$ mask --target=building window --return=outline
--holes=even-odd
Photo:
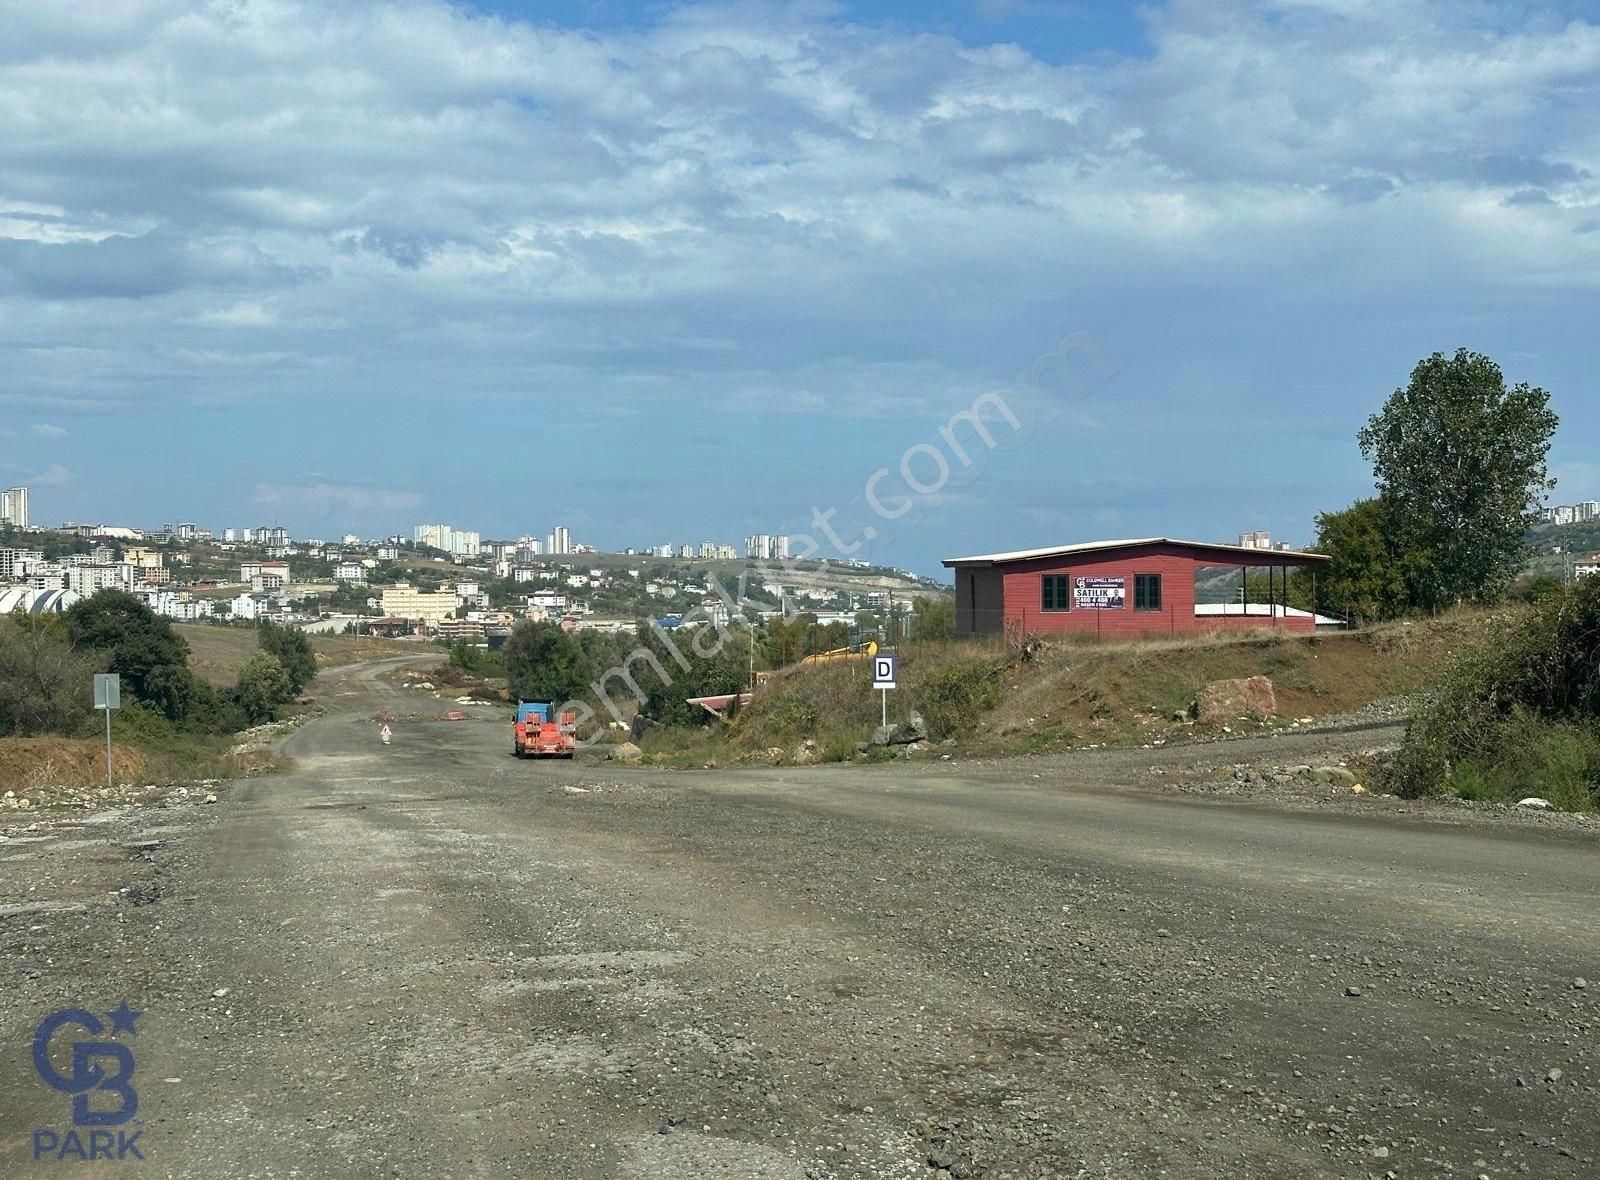
[[[1158,611],[1162,610],[1161,591],[1161,574],[1135,574],[1135,610],[1144,611]]]
[[[1044,575],[1041,580],[1042,589],[1041,604],[1042,610],[1049,612],[1069,610],[1069,577],[1065,575]]]

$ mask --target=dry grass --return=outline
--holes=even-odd
[[[1435,677],[1451,656],[1481,632],[1482,616],[1463,611],[1443,618],[1352,633],[1299,636],[1267,634],[1150,641],[1100,646],[1074,644],[1044,649],[1031,664],[1013,664],[1007,668],[1005,700],[984,721],[995,739],[1026,735],[1060,740],[1123,741],[1155,736],[1212,681],[1262,675],[1273,679],[1281,716],[1316,717],[1354,712],[1373,701],[1414,692]]]
[[[0,791],[13,790],[21,794],[34,791],[45,785],[92,787],[105,782],[104,744],[102,740],[41,737],[0,739]],[[117,781],[136,781],[146,776],[147,764],[142,753],[124,744],[114,744],[113,749],[113,770]]]
[[[1070,639],[1033,644],[1024,652],[997,640],[901,646],[899,687],[890,698],[891,720],[917,707],[937,729],[935,739],[952,735],[967,751],[998,754],[1047,750],[1088,743],[1121,743],[1156,740],[1179,730],[1171,715],[1187,708],[1210,681],[1266,675],[1275,682],[1281,716],[1316,717],[1353,712],[1374,701],[1413,692],[1432,681],[1452,655],[1483,633],[1484,615],[1463,611],[1439,618],[1351,633],[1293,637],[1270,633],[1217,635],[1110,643]],[[724,758],[813,739],[830,756],[845,756],[877,726],[880,706],[864,664],[789,669],[768,681],[749,708],[725,727],[695,737],[652,735],[645,748],[705,761],[720,746]]]
[[[175,624],[175,629],[190,645],[190,667],[198,677],[217,687],[232,685],[244,664],[258,648],[257,633],[253,627],[235,627],[204,624]],[[418,653],[417,644],[367,636],[317,635],[309,637],[320,668],[379,659],[387,656]]]

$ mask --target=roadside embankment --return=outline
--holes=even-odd
[[[889,695],[891,721],[917,714],[925,725],[918,747],[981,756],[1047,752],[1087,746],[1153,744],[1267,729],[1352,721],[1404,719],[1408,696],[1430,685],[1452,658],[1482,637],[1493,616],[1462,610],[1437,618],[1348,633],[1300,637],[1269,633],[1116,643],[1032,639],[1019,645],[998,641],[903,645],[899,650],[899,688]],[[643,744],[647,758],[696,764],[720,760],[833,761],[886,756],[877,749],[861,752],[879,722],[881,705],[864,662],[789,668],[769,678],[746,709],[729,721],[694,730],[652,729]],[[1196,717],[1196,706],[1211,685],[1267,677],[1275,700],[1270,711]]]

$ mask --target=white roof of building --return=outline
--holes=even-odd
[[[60,589],[38,590],[29,587],[0,588],[0,614],[8,614],[19,609],[26,614],[62,613],[80,600],[78,592]]]
[[[1224,616],[1243,617],[1312,618],[1312,613],[1299,608],[1287,607],[1281,604],[1251,603],[1242,606],[1237,603],[1196,604],[1195,611],[1196,617],[1220,617]],[[1317,625],[1345,625],[1345,619],[1319,614],[1314,615]]]
[[[942,564],[948,567],[960,564],[1005,564],[1022,561],[1143,546],[1165,545],[1226,552],[1244,557],[1290,559],[1311,562],[1324,562],[1329,560],[1328,556],[1293,550],[1264,549],[1217,542],[1204,542],[1164,537],[1141,538],[1088,542],[1037,549],[997,553],[945,559]],[[1259,564],[1273,564],[1269,559]]]

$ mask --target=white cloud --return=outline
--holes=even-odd
[[[227,307],[207,310],[198,317],[202,324],[227,327],[266,327],[277,323],[277,316],[273,310],[257,301],[239,301]]]
[[[356,486],[321,482],[305,484],[280,484],[258,483],[253,491],[253,502],[260,507],[288,511],[303,511],[320,517],[333,516],[357,516],[377,511],[391,512],[419,508],[423,502],[421,494],[414,491]]]
[[[1513,310],[1552,323],[1590,306],[1599,278],[1600,200],[1600,25],[1525,15],[1522,6],[1430,0],[1179,0],[1144,10],[1148,43],[1137,55],[1086,54],[1054,64],[1015,44],[985,45],[846,17],[839,5],[754,3],[666,8],[653,26],[581,31],[474,14],[466,6],[413,2],[56,5],[12,5],[0,70],[0,338],[9,371],[0,402],[43,415],[92,404],[157,415],[176,402],[343,405],[392,418],[473,404],[498,413],[570,397],[613,419],[663,406],[679,414],[788,406],[802,448],[844,417],[942,421],[974,391],[1011,378],[1062,333],[1092,327],[1138,374],[1152,420],[1180,401],[1221,430],[1251,378],[1228,350],[1246,336],[1260,341],[1258,388],[1286,381],[1271,348],[1310,347],[1348,322],[1401,326],[1409,361]],[[308,510],[344,503],[379,510],[381,492],[319,483],[294,493]],[[1326,404],[1344,396],[1327,363],[1295,370]],[[270,348],[244,349],[225,330],[270,329]],[[1212,358],[1198,381],[1187,370],[1191,356]],[[1000,16],[1008,0],[976,0]]]
[[[53,464],[44,469],[27,476],[23,482],[30,487],[59,489],[69,487],[75,480],[74,474],[62,464]]]

